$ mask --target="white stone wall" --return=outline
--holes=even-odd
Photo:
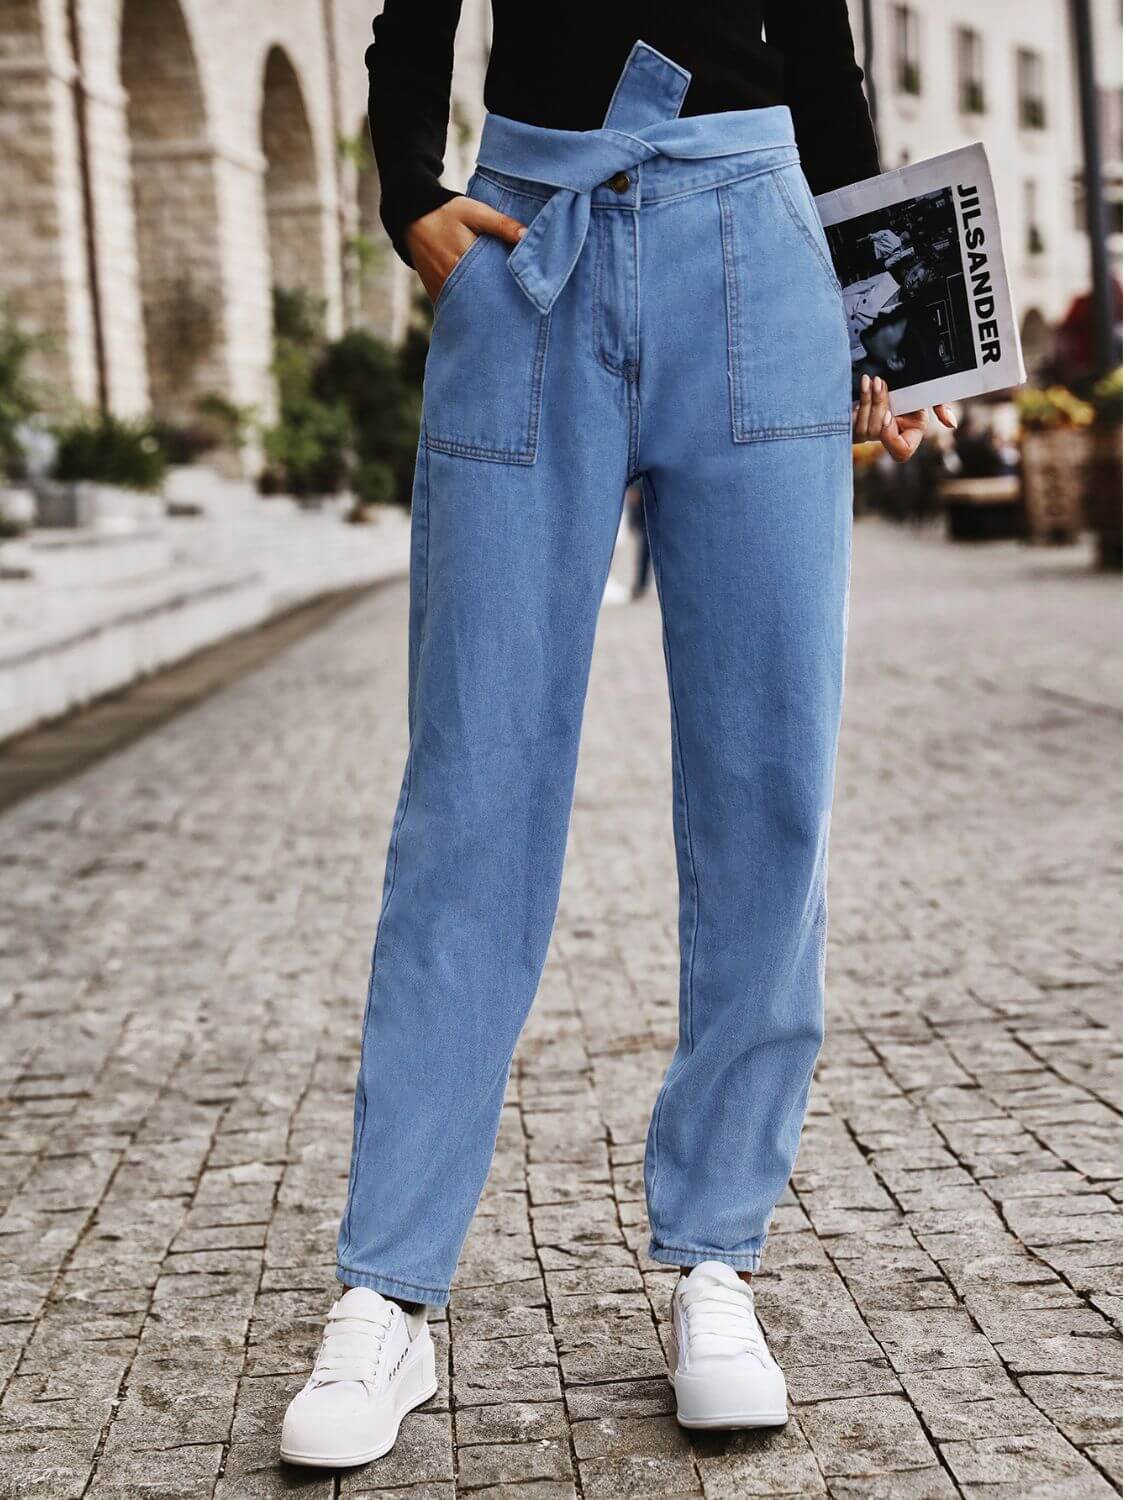
[[[911,95],[897,87],[895,73],[893,0],[873,0],[875,77],[882,156],[886,167],[921,159],[979,140],[986,143],[992,168],[1017,315],[1021,320],[1034,309],[1051,322],[1064,314],[1074,297],[1090,287],[1089,247],[1076,210],[1075,185],[1081,173],[1082,152],[1068,0],[944,0],[940,6],[912,0],[920,35],[921,94]],[[958,108],[956,31],[961,25],[977,31],[984,41],[985,113],[967,116]],[[1016,52],[1022,46],[1042,56],[1045,76],[1046,129],[1026,129],[1018,122]],[[1121,8],[1111,0],[1094,0],[1100,80],[1108,87],[1121,84]],[[1044,247],[1040,254],[1028,251],[1028,197],[1033,194]],[[862,55],[862,4],[850,0],[858,52]]]
[[[184,417],[199,392],[213,390],[268,411],[273,399],[270,372],[270,284],[302,285],[324,300],[330,333],[355,320],[397,339],[406,327],[413,279],[391,254],[376,217],[377,182],[361,180],[354,147],[341,151],[341,138],[366,145],[367,76],[362,58],[371,36],[371,0],[77,0],[94,230],[108,394],[115,411]],[[90,404],[98,398],[94,327],[74,95],[75,60],[68,30],[67,0],[0,0],[0,294],[20,317],[53,339],[37,363],[58,396]],[[466,0],[459,39],[447,180],[460,186],[472,166],[487,51],[486,0]],[[360,274],[355,238],[361,230],[375,243],[370,273]],[[184,322],[185,306],[207,316]]]

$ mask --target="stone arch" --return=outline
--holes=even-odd
[[[265,61],[261,111],[261,143],[265,161],[265,198],[272,285],[289,289],[302,289],[323,300],[327,293],[324,230],[325,209],[314,138],[299,79],[290,59],[279,45],[271,46]]]
[[[68,391],[91,403],[98,398],[91,288],[83,238],[86,216],[82,213],[74,95],[54,52],[70,60],[69,40],[60,26],[53,45],[40,0],[2,0],[0,9],[0,219],[4,226],[4,253],[0,258],[0,307],[9,308],[22,325],[57,336],[32,356],[36,373],[45,379],[48,398]]]
[[[180,0],[123,0],[120,28],[120,73],[127,100],[126,112],[132,179],[137,262],[152,410],[162,419],[188,420],[198,394],[225,387],[224,300],[219,215],[214,152],[196,57]]]
[[[355,317],[357,322],[382,338],[395,342],[402,336],[408,311],[405,285],[393,247],[379,217],[380,181],[365,117],[356,135],[358,148],[355,190],[357,235],[354,268],[356,287]]]

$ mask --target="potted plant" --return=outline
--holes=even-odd
[[[1022,498],[1028,539],[1034,543],[1064,545],[1077,541],[1084,519],[1083,495],[1089,447],[1088,430],[1094,418],[1093,408],[1062,385],[1043,388],[1025,386],[1016,395],[1021,429]]]
[[[1103,567],[1120,570],[1122,565],[1122,372],[1120,367],[1096,382],[1089,396],[1094,418],[1090,428],[1091,449],[1086,478],[1085,508],[1087,522],[1097,535],[1099,564]]]
[[[35,351],[45,345],[42,338],[23,329],[5,312],[0,318],[0,538],[17,535],[34,521],[34,497],[27,485],[29,466],[26,443],[40,408],[35,384],[27,373],[27,365]]]
[[[55,427],[57,445],[51,482],[37,485],[38,524],[51,526],[129,529],[139,522],[159,519],[164,508],[158,493],[166,471],[166,460],[157,439],[147,424],[118,418],[108,413],[90,413]]]

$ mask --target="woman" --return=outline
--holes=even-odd
[[[313,1374],[286,1414],[282,1455],[325,1467],[364,1463],[392,1447],[402,1415],[435,1390],[425,1304],[443,1305],[490,1162],[513,1049],[536,990],[556,912],[591,645],[626,488],[641,485],[663,618],[671,702],[682,957],[680,1041],[652,1116],[645,1170],[653,1260],[682,1268],[673,1300],[678,1418],[688,1426],[758,1426],[786,1421],[785,1384],[755,1320],[751,1279],[793,1164],[821,1032],[825,859],[842,683],[851,506],[850,359],[843,304],[804,173],[818,192],[879,171],[843,0],[624,0],[547,8],[496,0],[479,167],[463,197],[439,186],[459,0],[388,0],[367,57],[385,226],[435,303],[412,520],[409,754],[393,829],[365,1017],[348,1195],[338,1246],[338,1277],[349,1290],[334,1306]],[[924,414],[893,418],[882,381],[866,382],[853,428],[907,458],[921,438]]]

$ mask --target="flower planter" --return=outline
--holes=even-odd
[[[1041,431],[1026,431],[1023,436],[1021,471],[1026,534],[1029,541],[1041,545],[1069,545],[1077,542],[1083,526],[1085,478],[1090,448],[1088,429],[1060,427]]]
[[[1091,445],[1086,477],[1085,509],[1087,523],[1097,536],[1099,564],[1104,568],[1122,570],[1122,427],[1097,426],[1091,430]]]
[[[1014,539],[1022,535],[1023,521],[1019,480],[1015,475],[947,480],[939,490],[946,511],[949,540],[960,542],[977,542]]]

